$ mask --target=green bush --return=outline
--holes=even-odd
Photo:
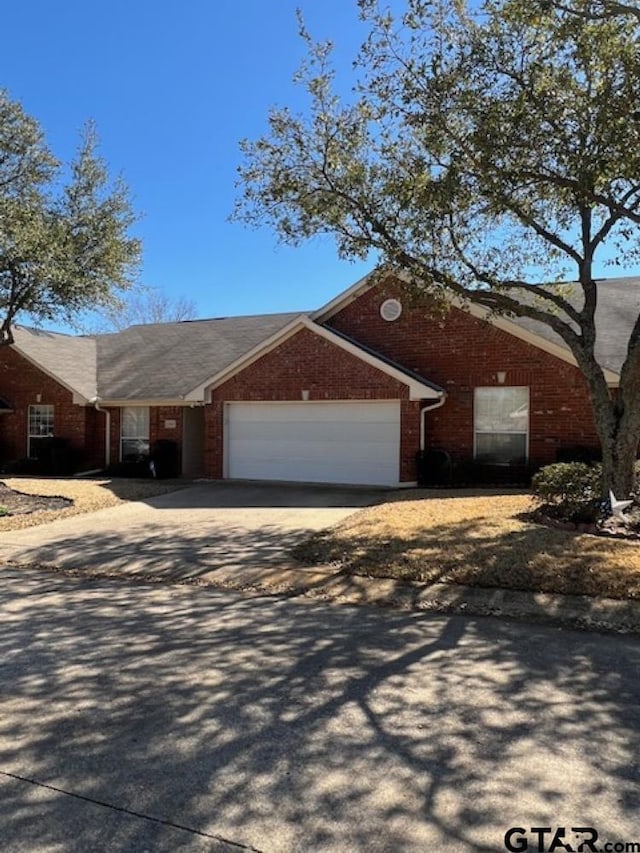
[[[547,514],[563,520],[575,522],[594,522],[602,512],[602,465],[577,462],[551,464],[541,469],[532,479],[532,491],[535,500]]]

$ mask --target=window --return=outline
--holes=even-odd
[[[488,464],[515,465],[526,463],[528,454],[529,406],[529,389],[525,387],[493,387],[475,389],[475,460]]]
[[[27,454],[29,458],[38,458],[43,445],[54,435],[54,405],[33,405],[29,406],[28,417],[28,441]]]
[[[143,457],[149,454],[149,409],[145,407],[126,407],[121,409],[121,461],[139,461]]]

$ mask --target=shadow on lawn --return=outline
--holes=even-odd
[[[531,523],[518,525],[512,529],[505,529],[493,518],[478,517],[466,521],[428,526],[408,537],[364,532],[360,535],[347,534],[343,539],[339,530],[320,530],[293,547],[295,558],[315,563],[338,563],[344,573],[380,577],[388,577],[432,583],[443,581],[476,586],[519,589],[578,595],[602,595],[618,598],[640,598],[640,571],[619,558],[614,562],[607,559],[607,549],[620,545],[632,549],[639,547],[636,543],[614,542],[609,539],[553,529]]]
[[[0,608],[6,614],[0,639],[0,676],[5,702],[0,720],[0,770],[38,779],[91,798],[269,850],[496,850],[509,826],[595,825],[603,838],[631,838],[640,805],[635,759],[640,750],[638,720],[640,648],[631,640],[456,617],[430,617],[177,590],[173,593],[113,583],[63,580],[30,572],[3,574]],[[17,784],[3,784],[3,834],[23,848],[82,849],[82,820],[65,826],[59,815],[65,808],[84,808],[55,792],[39,799]],[[103,810],[99,814],[105,849],[159,849],[167,828]],[[177,832],[174,849],[191,839]],[[71,824],[80,834],[70,839]]]

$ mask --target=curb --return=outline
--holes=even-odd
[[[413,582],[346,574],[328,566],[303,569],[296,567],[261,567],[243,568],[240,573],[223,576],[169,578],[146,572],[126,573],[95,568],[65,567],[44,563],[9,561],[4,562],[0,568],[23,570],[39,570],[69,578],[89,580],[98,579],[147,585],[207,587],[216,589],[340,604],[375,606],[410,611],[496,617],[505,619],[543,622],[561,627],[610,633],[640,633],[640,601],[624,600],[544,593],[505,589],[462,586],[448,583],[439,583],[428,586]]]

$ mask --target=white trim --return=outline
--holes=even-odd
[[[488,308],[445,292],[445,297],[453,306],[470,314],[476,318],[481,319],[509,334],[570,364],[577,367],[577,363],[570,350],[520,326],[508,318],[493,314]],[[312,319],[320,321],[327,320],[356,299],[369,288],[376,285],[369,280],[375,275],[380,275],[379,271],[373,271],[311,315]],[[619,374],[607,368],[602,368],[607,384],[614,389],[619,385]],[[400,271],[390,271],[389,276],[408,282],[409,278]]]
[[[16,343],[10,345],[18,354],[43,373],[70,392],[72,393],[72,403],[80,405],[86,405],[89,399],[60,378],[22,350]]]
[[[570,350],[520,326],[511,320],[502,316],[492,315],[490,310],[473,302],[464,302],[455,296],[450,299],[453,306],[479,319],[486,321],[495,327],[572,365],[578,367],[577,362]],[[611,387],[618,387],[620,375],[606,368],[602,368],[607,384]]]
[[[301,313],[282,328],[241,356],[225,368],[212,376],[185,394],[183,402],[189,402],[195,400],[203,400],[207,402],[206,396],[214,386],[221,384],[233,375],[248,366],[260,357],[273,349],[301,328],[301,320],[307,316]]]
[[[261,357],[303,329],[307,329],[357,358],[361,361],[374,367],[409,388],[409,399],[413,401],[426,399],[439,400],[445,396],[445,392],[436,390],[429,385],[411,377],[401,370],[385,362],[323,326],[319,326],[306,315],[301,315],[276,334],[198,387],[188,394],[201,393],[204,397],[237,373],[245,369]]]
[[[205,404],[203,400],[186,400],[182,398],[176,399],[173,398],[161,399],[127,399],[129,398],[113,399],[99,397],[101,407],[115,408],[145,406],[150,408],[166,406],[173,407],[191,407]]]
[[[54,438],[55,434],[55,425],[56,419],[55,404],[51,403],[29,403],[27,406],[27,455],[28,459],[35,458],[31,456],[31,443],[32,439]],[[31,413],[34,408],[43,409],[51,409],[51,419],[53,426],[53,430],[50,434],[44,435],[31,432]]]
[[[123,441],[140,440],[146,440],[150,451],[151,447],[150,442],[151,424],[150,411],[148,406],[127,406],[121,407],[119,415],[119,462],[123,461]],[[124,435],[124,410],[128,408],[138,408],[146,410],[146,436]]]
[[[476,428],[476,391],[481,390],[489,389],[492,390],[506,390],[514,388],[525,388],[527,391],[528,402],[527,415],[527,428],[524,433],[526,438],[525,443],[525,464],[529,464],[530,458],[531,413],[531,390],[530,386],[524,385],[494,385],[492,386],[485,385],[481,386],[474,386],[473,393],[473,409],[472,418],[473,440],[473,460],[476,461],[477,457],[477,434],[494,435],[522,435],[523,432],[492,431],[484,430],[478,431]],[[500,465],[505,463],[490,463]]]
[[[376,284],[370,280],[379,274],[375,269],[360,279],[354,284],[331,300],[319,309],[311,313],[311,319],[320,322],[328,319],[348,304],[356,300],[362,293]]]

